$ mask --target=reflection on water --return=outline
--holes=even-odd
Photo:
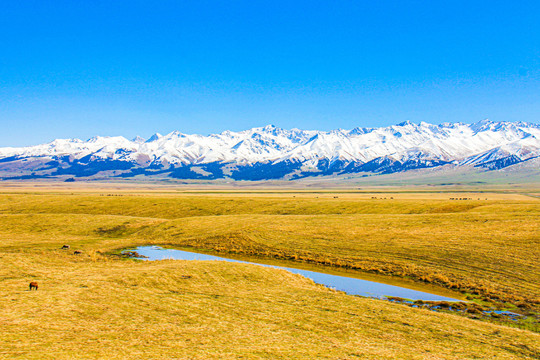
[[[459,300],[393,285],[391,285],[344,276],[340,276],[294,268],[277,266],[225,258],[216,256],[172,249],[165,249],[155,246],[145,246],[136,248],[136,252],[142,256],[147,260],[162,260],[166,259],[185,260],[216,260],[233,262],[254,264],[262,266],[288,270],[293,273],[302,275],[313,280],[316,283],[345,292],[348,294],[379,298],[392,297],[399,297],[413,300],[436,301],[461,301]]]

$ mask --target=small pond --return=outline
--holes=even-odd
[[[356,295],[379,298],[383,299],[387,297],[398,297],[413,300],[436,301],[460,301],[460,300],[416,290],[408,289],[408,288],[371,281],[364,280],[352,277],[333,275],[319,272],[287,267],[263,264],[252,262],[233,259],[198,253],[172,249],[166,249],[156,246],[145,246],[134,249],[138,254],[146,260],[162,260],[166,259],[183,260],[202,260],[206,261],[211,260],[246,263],[286,270],[296,274],[299,274],[312,280],[316,283],[344,292],[351,295]]]

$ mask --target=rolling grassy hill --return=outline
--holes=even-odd
[[[452,194],[258,193],[182,194],[140,191],[52,191],[18,192],[4,189],[0,197],[0,270],[3,311],[0,315],[0,356],[12,358],[100,358],[386,358],[537,358],[540,352],[538,333],[456,315],[433,312],[378,300],[349,296],[320,286],[298,275],[244,264],[175,261],[141,262],[114,255],[121,249],[146,244],[167,245],[305,263],[362,273],[380,274],[457,290],[481,303],[508,307],[535,314],[539,304],[539,230],[540,200],[520,195],[488,194],[459,194],[477,200],[451,201]],[[27,287],[30,280],[39,282],[39,291],[29,292]],[[59,249],[64,244],[71,244],[71,250]]]

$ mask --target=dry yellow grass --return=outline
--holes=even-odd
[[[0,194],[0,211],[5,215],[3,228],[6,235],[12,231],[42,235],[66,230],[58,225],[72,221],[67,216],[76,216],[75,227],[85,235],[96,234],[96,242],[91,245],[110,250],[147,243],[176,246],[187,246],[207,250],[303,261],[408,278],[474,294],[499,302],[510,302],[517,305],[537,307],[540,301],[539,269],[540,257],[540,201],[534,198],[498,200],[459,201],[424,199],[407,200],[393,199],[378,200],[322,195],[318,198],[304,195],[276,194],[272,196],[216,194],[206,195],[157,195],[125,194],[121,196],[34,194]]]
[[[0,195],[0,305],[0,357],[32,359],[107,358],[293,358],[308,359],[401,358],[405,359],[536,358],[540,355],[540,337],[537,333],[380,301],[349,296],[331,291],[291,273],[244,264],[175,261],[139,262],[105,254],[110,251],[145,244],[185,246],[327,264],[421,279],[482,294],[533,305],[539,294],[539,202],[534,199],[508,199],[458,202],[432,199],[411,199],[375,200],[344,196],[292,194],[255,195],[207,194],[154,194],[126,193],[122,196],[100,196],[96,194],[35,194],[15,193]],[[27,287],[30,280],[40,283],[39,291],[29,292]],[[70,251],[58,250],[64,242],[73,246]],[[74,249],[82,249],[83,255],[73,255]]]
[[[506,359],[533,358],[538,357],[540,336],[530,332],[375,300],[349,296],[323,288],[302,277],[287,272],[250,265],[213,262],[162,261],[156,262],[114,261],[95,253],[74,256],[56,249],[39,253],[2,253],[0,300],[4,305],[0,317],[0,357],[32,359],[113,358],[258,359],[346,359],[363,358],[438,359],[495,358]],[[39,281],[40,289],[31,293],[26,287],[29,280]]]

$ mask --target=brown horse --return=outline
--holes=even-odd
[[[30,282],[29,286],[30,292],[33,289],[38,290],[38,286],[37,282]]]

